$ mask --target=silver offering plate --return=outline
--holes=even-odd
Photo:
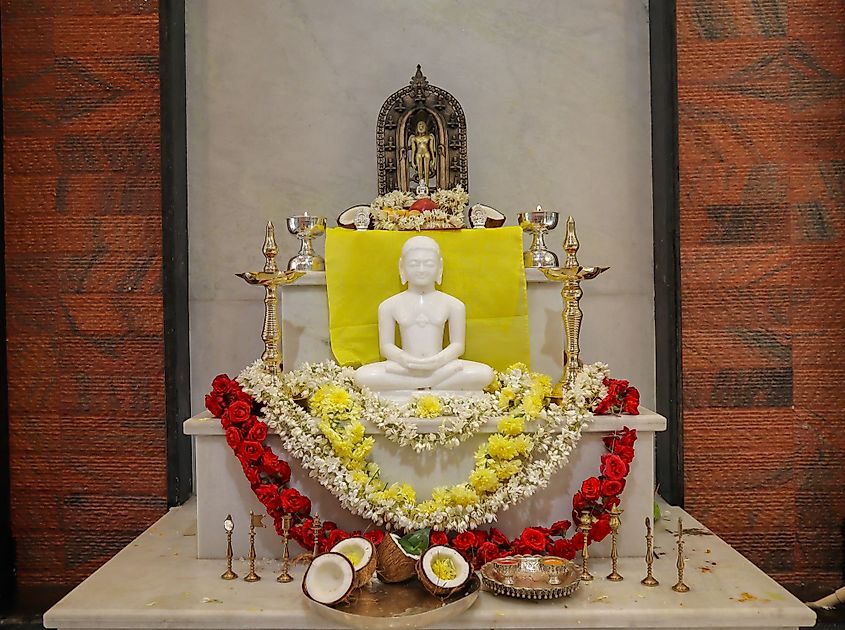
[[[471,607],[478,597],[481,583],[477,575],[473,574],[461,591],[446,598],[438,598],[428,593],[418,581],[396,584],[385,584],[376,579],[353,594],[349,602],[333,608],[305,598],[311,608],[335,623],[362,630],[411,629],[421,627],[439,627],[447,620],[462,613]]]
[[[512,584],[505,584],[505,578],[496,567],[496,561],[486,563],[480,570],[481,577],[484,588],[498,595],[534,600],[552,599],[569,596],[576,591],[580,583],[580,571],[577,565],[568,560],[554,556],[516,555],[500,559],[505,560],[513,559],[517,561],[517,566],[512,578]],[[558,574],[559,584],[550,584],[548,573],[542,568],[541,561],[559,560],[562,564]]]

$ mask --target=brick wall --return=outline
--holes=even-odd
[[[165,511],[166,497],[161,260],[158,17],[156,1],[2,1],[5,215],[12,526],[17,548],[18,583],[22,586],[76,583],[88,575]]]
[[[842,581],[842,523],[845,516],[845,316],[845,5],[839,0],[681,0],[677,8],[680,163],[685,472],[686,507],[771,575],[793,585],[808,581],[837,587]]]

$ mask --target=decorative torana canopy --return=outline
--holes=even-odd
[[[378,172],[378,194],[382,195],[393,190],[410,191],[420,185],[435,181],[437,185],[429,187],[439,189],[450,189],[459,184],[468,192],[467,140],[465,115],[460,104],[449,92],[430,84],[417,64],[417,69],[409,84],[391,95],[382,106],[378,118],[376,132]],[[434,152],[431,161],[429,182],[420,182],[414,163],[412,146],[415,134],[420,135],[419,122],[425,123],[425,133],[433,135]]]

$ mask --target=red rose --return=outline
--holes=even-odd
[[[468,530],[457,535],[452,541],[452,546],[459,551],[465,552],[476,546],[475,536]]]
[[[634,451],[633,447],[624,445],[618,442],[617,444],[612,452],[620,457],[626,464],[630,464],[634,457]]]
[[[241,442],[241,437],[240,433],[238,429],[230,426],[230,427],[226,429],[225,434],[226,440],[228,445],[233,449],[237,449]]]
[[[226,392],[232,395],[236,395],[242,392],[242,387],[240,383],[236,380],[232,380],[230,379],[226,385]]]
[[[432,531],[430,535],[430,546],[441,545],[448,545],[449,541],[448,536],[445,532],[437,531]]]
[[[558,539],[552,544],[551,553],[556,556],[562,557],[570,560],[574,559],[579,549],[573,542],[565,539]]]
[[[224,412],[223,401],[222,397],[211,394],[207,394],[205,397],[205,408],[216,417],[221,417]]]
[[[338,528],[336,523],[332,521],[324,521],[322,525],[323,532],[330,532]]]
[[[583,546],[583,535],[580,531],[576,533],[572,536],[571,543],[578,551],[582,550]]]
[[[311,502],[306,496],[302,495],[294,488],[285,488],[281,493],[281,505],[286,512],[293,514],[299,513],[304,515],[310,513],[311,509]]]
[[[629,473],[628,464],[623,461],[619,456],[611,453],[609,454],[602,455],[601,460],[601,474],[608,478],[619,480],[624,478]]]
[[[587,507],[587,502],[581,491],[577,491],[573,497],[573,508],[575,511],[580,513],[582,511]]]
[[[378,547],[385,538],[385,533],[380,530],[372,530],[364,533],[363,537],[370,541],[374,546]]]
[[[243,459],[239,457],[240,462],[241,461],[243,472],[251,487],[255,487],[262,482],[261,480],[259,472],[256,468],[252,467],[250,463],[244,458]]]
[[[263,442],[267,438],[268,428],[264,422],[256,421],[249,430],[247,435],[247,439],[259,442]]]
[[[590,477],[582,482],[581,493],[586,500],[590,501],[594,501],[598,499],[601,485],[601,482],[595,477]]]
[[[503,555],[498,546],[488,540],[480,545],[477,551],[477,559],[483,564],[494,560]]]
[[[290,466],[286,462],[282,460],[278,460],[278,462],[275,466],[274,472],[278,477],[278,484],[285,485],[290,482],[291,472]]]
[[[524,528],[519,540],[524,546],[534,551],[544,551],[548,542],[546,536],[541,532],[535,528],[529,528]]]
[[[623,427],[622,434],[620,438],[620,442],[624,445],[633,447],[634,444],[637,438],[637,429],[630,429],[627,427]]]
[[[597,521],[593,523],[589,533],[589,542],[600,542],[610,533],[611,529],[609,525],[609,514],[603,514]]]
[[[562,520],[556,522],[551,526],[550,531],[551,534],[557,536],[564,536],[570,527],[572,523],[568,520]]]
[[[605,497],[603,501],[603,506],[605,510],[610,510],[614,507],[620,505],[620,500],[618,496],[614,496],[610,497]]]
[[[616,402],[622,397],[629,387],[629,382],[626,380],[614,379],[610,379],[607,385],[608,389],[608,397],[610,397]]]
[[[634,387],[629,387],[626,392],[624,397],[622,413],[633,415],[638,415],[638,408],[640,400],[640,395],[638,390]]]
[[[472,532],[475,537],[476,546],[480,546],[488,540],[488,532],[481,530],[473,530]]]
[[[239,452],[250,462],[254,462],[261,458],[264,451],[263,447],[261,443],[249,440],[243,440],[239,447]]]
[[[325,543],[327,549],[331,549],[338,543],[350,537],[351,535],[340,529],[332,529],[329,533]]]
[[[255,489],[255,493],[258,499],[269,511],[277,508],[280,506],[280,498],[276,486],[269,484],[260,484]]]
[[[490,541],[499,547],[503,547],[509,545],[509,540],[506,535],[497,528],[494,527],[490,529]]]
[[[593,415],[602,415],[606,414],[611,410],[614,399],[609,395],[600,401],[593,411]]]
[[[212,382],[212,387],[214,392],[220,394],[227,392],[231,380],[226,374],[220,374],[214,378]]]
[[[247,403],[243,401],[234,401],[225,412],[226,417],[234,424],[242,424],[248,420],[251,414],[251,406]]]
[[[613,497],[619,495],[624,490],[625,484],[625,480],[623,479],[619,480],[606,478],[602,480],[601,487],[601,494],[605,497]]]

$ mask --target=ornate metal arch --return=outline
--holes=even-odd
[[[407,155],[408,126],[417,116],[424,115],[433,121],[438,145],[437,166],[435,174],[438,188],[452,188],[459,184],[468,192],[467,133],[465,115],[459,102],[449,92],[428,83],[418,64],[417,69],[408,86],[396,91],[385,101],[378,116],[376,132],[378,176],[378,194],[382,195],[393,190],[411,190],[411,178]]]

